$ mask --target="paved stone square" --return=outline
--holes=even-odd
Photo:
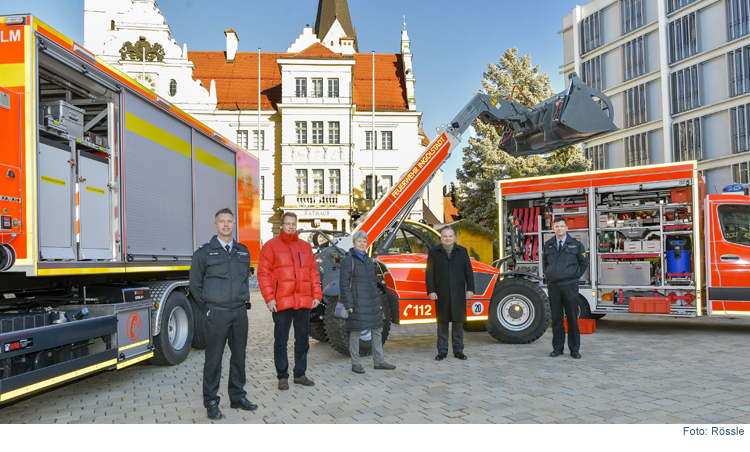
[[[711,424],[750,423],[750,346],[750,318],[718,318],[684,319],[630,315],[610,315],[598,321],[596,333],[582,336],[581,361],[565,356],[551,359],[551,328],[540,340],[528,345],[499,344],[487,333],[465,333],[467,362],[450,357],[442,362],[435,362],[435,325],[394,326],[384,349],[387,362],[397,365],[396,371],[375,371],[369,358],[363,359],[366,375],[353,375],[348,357],[336,353],[328,344],[311,340],[307,375],[316,381],[315,387],[301,387],[290,382],[290,391],[277,391],[272,352],[272,320],[258,292],[253,292],[247,365],[249,399],[260,406],[254,413],[231,409],[225,392],[229,353],[225,354],[220,406],[226,418],[218,423],[591,423],[646,423]],[[208,423],[201,395],[203,352],[193,349],[185,362],[172,368],[140,364],[118,371],[109,371],[58,387],[0,408],[0,423]]]

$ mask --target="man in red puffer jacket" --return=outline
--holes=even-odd
[[[297,226],[297,218],[294,213],[288,212],[282,215],[281,234],[265,243],[261,250],[258,266],[258,280],[261,292],[274,321],[274,359],[280,390],[287,390],[289,377],[287,349],[290,327],[294,324],[295,350],[294,383],[312,387],[315,383],[306,376],[307,356],[309,345],[310,311],[319,305],[322,295],[322,291],[317,264],[310,244],[298,239]]]

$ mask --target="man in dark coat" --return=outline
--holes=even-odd
[[[473,270],[467,249],[455,243],[455,231],[450,227],[444,227],[441,232],[441,244],[429,250],[426,268],[426,287],[428,295],[435,303],[435,312],[437,317],[438,333],[437,347],[438,353],[435,359],[440,360],[447,358],[449,322],[452,322],[452,344],[454,357],[464,360],[468,358],[463,352],[463,324],[466,320],[467,313],[466,300],[473,297],[475,288]]]
[[[580,360],[580,334],[577,319],[577,309],[579,289],[578,281],[581,276],[586,273],[589,263],[582,243],[567,234],[567,220],[563,217],[559,216],[554,218],[553,225],[555,236],[545,243],[543,260],[544,272],[547,278],[547,286],[552,316],[553,332],[553,350],[549,356],[554,357],[562,355],[565,339],[565,334],[563,322],[563,310],[568,320],[568,346],[572,357]]]

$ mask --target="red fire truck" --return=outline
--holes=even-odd
[[[204,311],[189,299],[187,278],[192,252],[214,235],[214,213],[224,206],[237,212],[238,240],[248,245],[255,264],[259,253],[259,161],[254,157],[34,17],[26,15],[0,16],[0,261],[0,403],[98,370],[122,368],[147,359],[164,366],[182,363],[191,347],[204,348]]]
[[[498,201],[501,230],[503,271],[524,274],[539,287],[544,288],[543,243],[554,236],[550,223],[555,216],[566,217],[570,235],[581,241],[590,255],[589,271],[579,282],[579,318],[598,318],[608,313],[626,312],[694,317],[705,315],[750,315],[750,201],[747,185],[730,185],[720,194],[708,195],[695,161],[669,164],[502,181],[497,182],[496,196]],[[519,290],[507,292],[498,303],[525,313],[519,323],[535,316],[547,296]]]

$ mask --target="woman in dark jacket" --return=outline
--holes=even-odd
[[[384,361],[382,346],[382,333],[383,323],[380,291],[377,286],[374,263],[366,253],[368,239],[366,233],[358,230],[353,237],[354,247],[349,251],[341,263],[340,282],[340,300],[350,313],[346,321],[346,331],[350,333],[349,345],[352,364],[352,371],[359,374],[366,373],[360,362],[359,352],[360,336],[363,331],[371,330],[371,334],[374,368],[379,369],[392,370],[397,367]]]

